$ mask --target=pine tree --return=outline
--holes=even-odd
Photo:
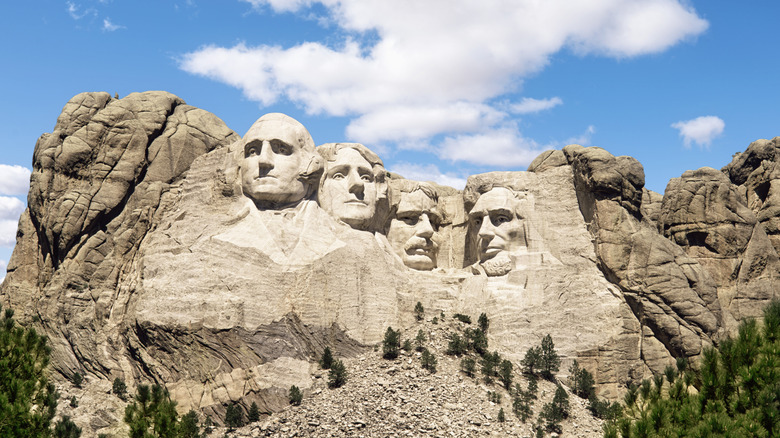
[[[426,348],[422,352],[421,359],[421,363],[422,367],[432,373],[436,373],[437,369],[437,360],[435,356]]]
[[[559,384],[557,388],[552,401],[544,406],[539,418],[544,420],[547,431],[561,433],[560,421],[568,417],[569,411],[569,402],[568,395],[561,385]]]
[[[59,395],[46,376],[46,368],[49,362],[50,349],[44,336],[38,335],[34,329],[18,327],[13,317],[13,309],[6,309],[3,313],[0,305],[0,380],[0,437],[48,436],[50,424],[54,416]]]
[[[466,375],[470,377],[474,377],[476,369],[476,363],[474,359],[470,357],[465,357],[467,358],[462,359],[461,364],[460,362],[461,369]]]
[[[259,421],[260,419],[260,415],[259,408],[256,402],[253,401],[250,407],[247,418],[249,423],[253,423]]]
[[[570,384],[573,392],[581,398],[588,400],[595,396],[595,381],[592,374],[585,369],[580,367],[576,359],[569,369],[570,377]]]
[[[331,388],[337,388],[342,386],[346,383],[347,375],[345,366],[341,360],[334,360],[330,370],[328,386]]]
[[[500,408],[497,418],[497,421],[501,423],[506,422],[505,415],[503,408]]]
[[[197,414],[194,410],[190,410],[189,412],[182,417],[179,423],[178,432],[177,438],[200,438],[200,428],[198,424],[199,422]]]
[[[229,431],[233,431],[235,428],[242,427],[244,424],[243,414],[242,410],[235,402],[227,406],[225,416],[225,425]]]
[[[541,356],[540,351],[538,347],[532,347],[527,350],[525,357],[521,361],[521,365],[523,368],[523,373],[530,375],[534,375],[536,371],[541,365]]]
[[[512,375],[513,367],[512,363],[508,360],[505,359],[501,361],[498,373],[499,380],[501,381],[506,390],[510,390],[512,382]]]
[[[559,370],[560,362],[560,358],[555,350],[551,336],[548,333],[542,340],[540,353],[541,363],[541,371],[543,377],[549,380],[553,380],[555,373]]]
[[[418,321],[422,321],[424,317],[424,308],[421,303],[421,302],[418,301],[415,306],[414,310],[416,319]]]
[[[326,347],[323,352],[322,356],[319,362],[322,369],[330,369],[333,362],[333,358],[331,350],[329,347]]]
[[[482,332],[486,334],[488,330],[489,326],[489,321],[486,314],[485,313],[481,313],[478,319],[478,324],[479,328]]]
[[[65,415],[55,424],[53,434],[54,438],[78,438],[81,436],[82,430],[71,420],[69,416]]]
[[[399,353],[400,345],[400,331],[396,331],[389,327],[388,327],[385,333],[382,345],[383,354],[383,358],[391,360],[397,358]]]
[[[112,392],[119,398],[124,401],[127,395],[127,387],[123,379],[116,377],[113,382],[112,387]]]
[[[415,347],[417,351],[422,351],[424,347],[424,345],[427,339],[422,329],[419,329],[415,339]]]
[[[175,437],[177,432],[177,421],[176,402],[171,400],[167,389],[159,385],[155,384],[150,387],[146,385],[139,385],[133,403],[126,407],[124,421],[130,426],[130,438],[165,437]]]
[[[293,384],[290,388],[289,393],[289,403],[292,405],[297,406],[301,404],[303,395],[298,387],[294,385]],[[255,406],[256,408],[256,403]]]

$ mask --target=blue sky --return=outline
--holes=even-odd
[[[583,3],[564,0],[531,1],[411,0],[234,0],[212,1],[43,0],[7,3],[0,17],[0,98],[0,273],[10,257],[17,218],[24,205],[33,149],[38,135],[52,130],[63,105],[73,96],[84,91],[105,91],[123,96],[136,91],[165,90],[218,116],[241,135],[265,112],[285,112],[307,125],[317,144],[349,140],[363,143],[382,155],[387,168],[412,178],[460,186],[468,175],[493,170],[522,170],[541,151],[573,143],[603,147],[615,155],[632,155],[644,165],[647,187],[662,193],[669,179],[701,166],[722,167],[754,140],[780,135],[780,86],[780,35],[774,22],[780,14],[780,1],[592,0]]]

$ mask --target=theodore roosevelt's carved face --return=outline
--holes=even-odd
[[[440,217],[436,211],[436,201],[430,197],[422,190],[418,189],[409,193],[401,193],[401,198],[390,224],[387,234],[387,238],[393,248],[403,261],[406,266],[418,270],[430,270],[437,267],[438,239],[438,225],[440,221]]]
[[[318,196],[320,206],[338,219],[357,229],[366,229],[374,218],[378,196],[378,186],[372,165],[356,149],[349,147],[343,147],[336,152],[333,161],[326,161],[323,179]]]
[[[252,126],[242,140],[243,148],[243,158],[240,163],[243,194],[256,201],[258,208],[277,208],[296,203],[306,197],[308,186],[300,175],[306,170],[313,153],[313,141],[304,127],[292,118],[278,114],[271,114],[262,117]]]

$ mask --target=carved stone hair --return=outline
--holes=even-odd
[[[390,211],[393,216],[397,209],[401,199],[401,194],[406,193],[412,193],[416,191],[421,191],[432,200],[437,203],[439,199],[438,193],[434,186],[429,183],[403,179],[394,179],[390,181]]]
[[[323,159],[328,162],[335,161],[337,153],[344,148],[352,149],[358,152],[371,166],[375,181],[379,183],[386,183],[387,172],[382,161],[379,156],[365,146],[359,143],[327,143],[317,147],[316,150]],[[322,180],[319,185],[322,186]]]

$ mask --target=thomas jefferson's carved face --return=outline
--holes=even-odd
[[[257,203],[259,207],[288,204],[301,200],[306,194],[306,187],[299,177],[304,158],[308,159],[303,152],[300,143],[302,128],[281,120],[271,120],[265,121],[261,119],[252,126],[243,139],[244,157],[240,164],[243,193]]]
[[[481,195],[469,214],[474,227],[478,230],[479,261],[483,263],[500,255],[507,255],[520,247],[526,246],[526,241],[523,223],[522,219],[518,217],[516,212],[518,201],[509,189],[501,187],[496,187]]]
[[[376,182],[371,164],[354,148],[344,147],[337,151],[334,160],[325,163],[324,179],[319,192],[318,197],[321,207],[337,218],[357,229],[366,229],[374,217],[378,195]]]
[[[441,219],[435,210],[436,202],[430,198],[421,190],[416,190],[410,193],[402,193],[401,198],[395,216],[391,221],[387,236],[389,242],[406,266],[418,270],[431,270],[437,266],[438,238],[438,225]]]

